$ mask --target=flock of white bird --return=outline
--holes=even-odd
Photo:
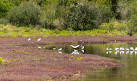
[[[41,38],[39,38],[38,37],[37,42],[41,41]],[[32,40],[31,38],[32,37],[28,38],[28,42]],[[41,49],[41,46],[38,46],[39,49]]]
[[[118,48],[115,48],[115,54],[119,54],[117,53],[124,54],[129,54],[127,53],[133,54],[133,53],[137,54],[137,47],[133,48],[135,47],[126,48],[122,47]],[[84,46],[83,45],[79,45],[73,46],[75,45],[69,45],[75,50],[70,54],[80,54],[80,53],[77,49],[78,47],[82,47],[81,48],[82,53],[84,53]],[[106,48],[107,51],[106,54],[111,54],[113,51],[113,49],[111,48]],[[58,51],[58,53],[62,54],[62,48],[59,48]],[[37,42],[41,41],[42,38],[38,38],[37,41]],[[32,40],[31,38],[32,37],[28,38],[28,42]],[[38,46],[39,49],[42,49],[40,48],[42,47]],[[53,49],[55,49],[54,47]]]
[[[28,42],[29,41],[33,40],[30,38],[32,37],[28,38]],[[37,41],[38,42],[42,39],[40,38],[38,38]]]
[[[133,53],[137,54],[137,47],[133,48],[135,47],[126,48],[122,47],[118,48],[115,48],[115,54],[121,53],[119,54],[129,54],[127,53],[133,54]],[[113,49],[111,48],[106,48],[107,51],[106,54],[111,54],[113,51]]]
[[[80,54],[78,50],[76,50],[76,48],[81,47],[81,50],[84,54],[84,46],[76,45],[77,46],[71,45],[70,46],[75,50],[70,54]],[[62,54],[62,48],[59,48],[58,51],[58,53]],[[39,38],[38,37],[37,42],[41,41],[41,38]],[[32,40],[31,38],[32,37],[28,38],[28,42]],[[40,48],[42,47],[38,46],[39,49],[42,49]],[[55,49],[57,48],[53,48],[53,50]]]
[[[77,45],[77,46],[70,45],[73,49],[74,47],[74,51],[70,54],[80,54],[78,50],[76,50],[76,48],[81,47],[81,50],[84,54],[84,46]]]

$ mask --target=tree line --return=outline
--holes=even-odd
[[[135,0],[1,0],[0,3],[0,23],[7,24],[5,23],[9,23],[18,26],[27,26],[25,27],[34,26],[40,26],[44,28],[52,29],[56,29],[63,30],[63,29],[70,30],[90,30],[99,28],[99,26],[103,23],[108,23],[112,21],[113,20],[115,20],[121,23],[127,24],[130,30],[134,30],[136,29],[135,25],[136,27],[137,14],[136,16],[137,9],[136,4],[137,6],[137,1]]]

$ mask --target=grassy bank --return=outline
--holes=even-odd
[[[56,36],[127,36],[127,33],[124,31],[113,30],[111,31],[105,30],[101,30],[97,29],[84,31],[72,31],[64,30],[60,31],[56,29],[54,30],[50,30],[42,28],[37,27],[33,28],[29,27],[30,28],[22,27],[18,27],[10,25],[0,25],[0,37],[35,37],[33,38],[37,37],[41,37]]]

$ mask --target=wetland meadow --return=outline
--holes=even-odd
[[[0,81],[136,81],[137,79],[137,22],[136,24],[137,18],[137,1],[135,0],[0,0]]]
[[[118,78],[123,80],[125,79],[124,75],[128,76],[127,80],[128,79],[133,78],[131,79],[135,80],[136,73],[135,69],[130,68],[135,68],[136,65],[134,65],[136,61],[136,54],[134,53],[127,53],[126,55],[126,50],[125,53],[122,54],[121,55],[119,51],[116,55],[115,52],[115,48],[121,47],[128,48],[132,47],[136,47],[135,43],[137,39],[137,37],[94,37],[90,36],[86,37],[86,36],[81,37],[77,36],[69,37],[71,36],[61,36],[59,37],[51,37],[41,38],[41,40],[37,42],[38,38],[31,38],[31,41],[28,41],[29,38],[21,37],[1,37],[0,41],[1,47],[0,45],[1,52],[0,54],[4,62],[0,65],[1,69],[0,71],[1,75],[0,76],[0,80],[5,81],[58,81],[69,81],[74,80],[78,81],[82,80],[87,81],[100,81],[100,79],[104,79],[104,81],[108,81],[108,79],[119,80],[117,79],[112,79],[116,77],[113,77],[113,75],[121,75],[124,78]],[[85,52],[83,53],[75,54],[70,54],[73,52],[73,48],[69,45],[77,45],[79,41],[80,39],[84,42],[83,46],[85,46],[84,49]],[[57,49],[62,47],[62,51],[61,55],[57,50],[52,49],[53,47]],[[132,77],[128,73],[129,69],[134,72]],[[109,50],[105,50],[108,48],[112,48],[112,52],[110,54]],[[108,74],[112,75],[113,78],[110,78],[107,74]],[[75,50],[81,50],[81,48],[77,49]],[[94,40],[98,40],[98,42],[96,41]],[[51,48],[51,50],[49,49],[47,48]],[[129,50],[130,52],[133,50]],[[112,72],[113,70],[114,68],[114,72]],[[109,54],[106,53],[109,52]],[[37,47],[42,47],[40,48]],[[115,72],[116,69],[116,74]]]

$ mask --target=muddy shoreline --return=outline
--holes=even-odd
[[[130,43],[137,42],[137,37],[87,37],[89,36],[81,37],[76,36],[74,37],[68,37],[61,36],[59,37],[51,37],[41,38],[43,39],[39,42],[35,41],[38,39],[36,38],[32,38],[32,40],[28,42],[27,39],[29,38],[25,38],[13,37],[15,38],[7,37],[1,37],[0,40],[0,55],[5,61],[6,59],[6,63],[0,65],[0,73],[1,73],[0,77],[0,81],[32,81],[30,80],[37,81],[68,81],[72,80],[76,78],[83,78],[84,73],[100,71],[106,68],[120,67],[124,65],[121,64],[117,61],[113,59],[110,59],[103,57],[95,55],[90,54],[81,55],[83,54],[77,55],[59,54],[56,52],[55,52],[48,50],[42,49],[38,49],[37,46],[39,46],[42,44],[46,44],[50,43],[61,44],[77,43],[81,40],[84,41],[84,44],[91,44],[110,43],[120,43],[125,42]],[[76,60],[76,58],[84,58],[81,60]]]
[[[114,37],[99,37],[85,36],[80,36],[82,37],[76,36],[57,36],[59,37],[55,36],[57,37],[48,37],[42,38],[42,39],[39,43],[62,43],[67,42],[65,43],[70,42],[76,42],[80,40],[85,41],[85,43],[115,43],[115,42],[117,43],[126,42],[130,43],[137,42],[137,37],[131,36]],[[21,43],[19,44],[28,43],[36,43],[38,42],[36,42],[37,38],[31,38],[33,39],[29,42],[26,40],[29,38],[19,37],[1,37],[0,40],[0,44],[12,44]]]

